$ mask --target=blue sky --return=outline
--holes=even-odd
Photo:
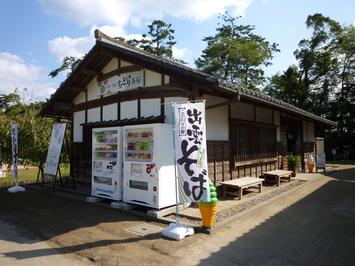
[[[193,66],[194,60],[198,58],[205,45],[202,41],[203,37],[214,34],[218,20],[217,15],[228,9],[233,15],[243,15],[239,23],[256,25],[255,32],[271,42],[279,43],[280,53],[276,54],[273,60],[273,65],[265,69],[268,76],[284,70],[291,64],[296,63],[293,53],[301,39],[310,36],[310,31],[304,26],[307,16],[318,12],[330,17],[345,25],[353,24],[355,20],[355,1],[351,0],[301,0],[297,1],[267,0],[172,0],[168,1],[146,0],[93,0],[89,1],[81,0],[27,0],[3,0],[0,4],[0,94],[12,92],[17,88],[27,101],[31,100],[43,100],[52,94],[66,75],[62,75],[55,79],[48,78],[48,73],[59,65],[64,55],[82,56],[95,43],[92,33],[95,28],[99,28],[104,32],[112,36],[136,37],[140,34],[146,32],[146,27],[155,17],[171,23],[176,31],[175,37],[177,42],[175,55],[183,59]]]

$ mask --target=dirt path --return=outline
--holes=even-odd
[[[177,265],[260,265],[310,264],[323,265],[349,265],[355,263],[355,184],[355,166],[346,166],[337,171],[329,172],[326,176],[318,175],[318,179],[310,182],[305,186],[273,200],[267,204],[254,209],[218,230],[212,236],[197,234],[179,242],[162,238],[160,233],[141,238],[124,230],[147,221],[128,214],[79,201],[61,197],[48,192],[29,190],[22,194],[11,195],[4,190],[0,190],[0,222],[13,225],[20,234],[31,240],[33,245],[22,248],[23,241],[7,237],[0,226],[0,263],[11,261],[22,263],[32,259],[36,261],[61,255],[75,263],[102,265]],[[72,258],[73,254],[77,255],[78,260]],[[10,249],[3,249],[10,244]],[[152,223],[159,226],[166,225]]]

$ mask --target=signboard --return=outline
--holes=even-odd
[[[120,75],[114,76],[107,79],[98,83],[99,89],[99,95],[107,95],[116,93],[122,91],[133,89],[140,87],[144,87],[144,71],[142,70],[143,71],[138,71],[127,73],[123,73]]]
[[[183,104],[173,104],[175,124],[174,124],[176,164],[178,180],[179,199],[180,203],[204,201],[209,201],[210,197],[207,160],[206,137],[205,114],[205,102],[193,103],[188,102]]]
[[[316,164],[317,168],[325,168],[325,154],[323,153],[321,154],[317,154],[316,157]]]
[[[325,159],[324,144],[324,138],[316,138],[316,167],[319,168],[325,168],[325,162],[326,164]]]
[[[12,177],[15,178],[18,176],[18,128],[17,124],[13,124],[11,128],[12,149],[12,162],[13,166],[12,173]]]
[[[52,176],[56,176],[59,164],[60,157],[64,138],[66,129],[66,123],[59,123],[53,125],[50,142],[47,155],[46,161],[44,167],[44,173],[47,177],[49,175]]]

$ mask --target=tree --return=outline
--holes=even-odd
[[[253,33],[255,27],[250,25],[237,25],[238,17],[231,17],[227,12],[219,17],[224,22],[216,28],[217,33],[213,36],[204,37],[203,41],[207,42],[207,47],[202,51],[202,55],[195,62],[198,69],[202,71],[216,76],[223,79],[235,82],[246,88],[255,90],[263,84],[265,80],[263,66],[269,66],[275,52],[279,52],[278,45],[275,43],[270,44],[266,39]]]
[[[82,58],[78,58],[73,56],[67,56],[63,58],[62,65],[58,68],[50,72],[49,74],[52,78],[56,77],[59,73],[64,71],[69,70],[68,74],[66,75],[69,76],[71,72],[72,73],[82,60]]]
[[[270,79],[270,83],[265,89],[269,94],[280,98],[304,109],[337,122],[338,124],[337,128],[331,130],[323,125],[317,127],[317,135],[322,135],[326,137],[328,141],[326,147],[329,155],[331,148],[338,147],[338,153],[342,153],[346,157],[355,158],[355,143],[354,139],[355,131],[355,31],[354,25],[342,26],[337,22],[330,18],[318,13],[307,17],[306,24],[307,28],[313,30],[310,38],[301,40],[294,54],[298,62],[298,67],[293,70],[291,75],[290,68],[282,74],[277,74]]]
[[[39,117],[39,113],[43,106],[44,102],[36,102],[38,103],[25,104],[21,104],[21,108],[11,108],[15,105],[9,107],[0,113],[0,166],[4,163],[8,164],[10,166],[12,163],[12,147],[10,130],[12,124],[18,124],[19,132],[19,158],[21,164],[26,165],[39,165],[45,158],[49,143],[53,123],[56,122],[52,119]],[[13,94],[3,95],[3,98],[8,99],[19,99],[18,95],[15,93]]]
[[[11,94],[1,94],[0,97],[0,109],[5,112],[6,111],[11,107],[9,106],[16,105],[20,104],[20,97],[18,94],[14,93],[9,93]]]
[[[265,87],[264,91],[269,95],[276,98],[281,99],[291,104],[299,107],[303,109],[309,109],[309,105],[310,103],[308,99],[308,94],[301,79],[299,81],[299,70],[297,66],[293,65],[288,68],[287,70],[282,73],[279,73],[271,77],[269,84]]]
[[[180,60],[173,57],[173,47],[176,43],[174,35],[175,31],[172,27],[172,24],[165,22],[161,20],[154,20],[148,27],[148,33],[142,35],[142,39],[138,40],[136,39],[128,40],[127,43],[140,48],[151,53],[177,61],[181,63],[185,63]]]

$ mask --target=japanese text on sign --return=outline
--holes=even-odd
[[[174,110],[175,116],[175,146],[177,171],[179,180],[179,194],[180,202],[184,202],[209,201],[209,191],[207,166],[206,145],[205,108],[204,102],[196,103],[175,104]]]
[[[140,87],[144,87],[144,72],[142,71],[137,71],[135,72],[125,73],[107,79],[103,81],[100,81],[98,85],[99,89],[99,94],[102,95],[106,95],[116,93],[120,91],[123,91]]]

